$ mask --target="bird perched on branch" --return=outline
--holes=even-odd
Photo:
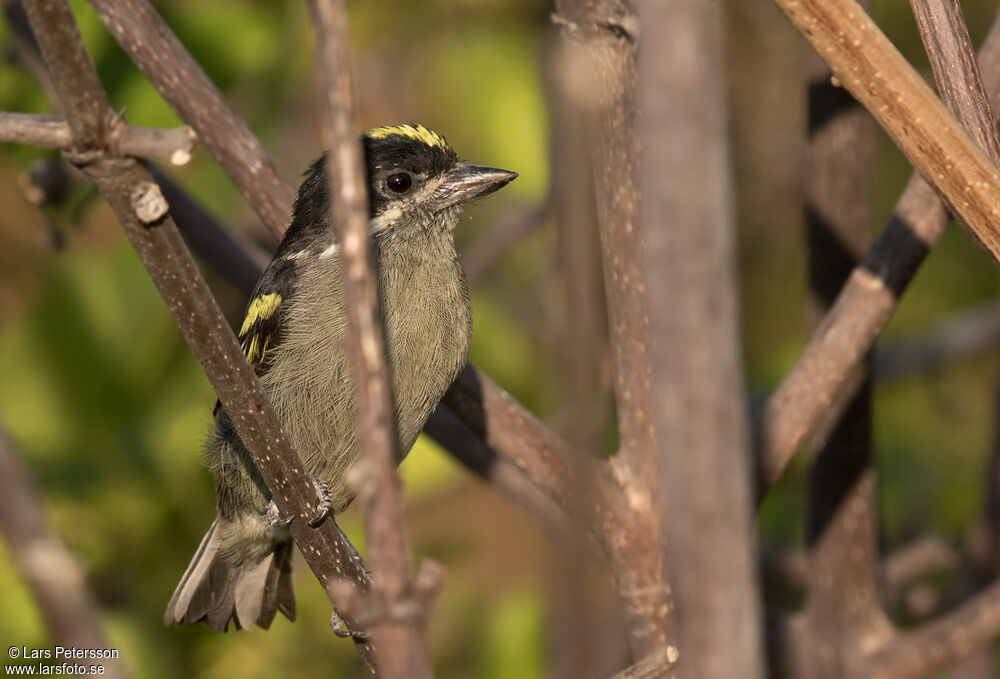
[[[454,246],[453,232],[465,203],[500,189],[518,175],[512,172],[462,163],[443,137],[418,124],[376,128],[362,135],[367,169],[371,241],[394,407],[394,425],[401,457],[411,448],[430,414],[464,364],[471,334],[471,308],[465,273]],[[339,247],[331,221],[325,158],[318,159],[308,171],[296,198],[292,221],[274,257],[257,282],[238,337],[290,439],[324,500],[316,523],[328,512],[344,510],[354,497],[345,477],[359,457],[353,386],[343,340],[348,330],[342,291]],[[286,525],[225,410],[218,405],[204,452],[215,477],[218,513],[166,607],[166,624],[206,623],[218,631],[226,631],[231,618],[239,628],[269,627],[278,610],[294,620],[295,610],[290,578],[291,539]]]

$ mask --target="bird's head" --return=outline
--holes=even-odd
[[[402,125],[375,128],[365,133],[363,137],[369,184],[369,205],[373,231],[379,233],[385,230],[412,227],[426,228],[433,224],[450,228],[454,226],[460,207],[473,199],[487,195],[503,187],[517,176],[515,172],[463,163],[442,136],[420,125]]]
[[[373,235],[399,237],[415,231],[426,232],[436,229],[446,231],[455,227],[462,205],[500,189],[517,176],[514,172],[464,163],[440,135],[420,125],[400,125],[375,128],[362,135],[368,180],[370,225]],[[299,190],[294,209],[294,217],[282,247],[292,252],[303,241],[323,242],[330,223],[328,186],[326,178],[326,161],[324,155],[313,164]]]

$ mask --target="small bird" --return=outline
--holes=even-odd
[[[369,196],[369,228],[394,406],[394,424],[401,458],[409,451],[431,413],[464,364],[471,337],[472,315],[466,275],[454,245],[453,232],[464,204],[500,189],[518,176],[513,172],[463,163],[442,136],[420,125],[378,127],[363,134]],[[353,386],[343,342],[347,327],[342,288],[339,248],[331,218],[324,156],[311,165],[296,197],[291,223],[273,258],[258,280],[239,332],[242,347],[323,501],[316,523],[329,512],[342,512],[354,497],[345,477],[359,457]],[[296,612],[290,577],[291,538],[286,524],[225,410],[217,402],[212,427],[203,448],[215,480],[218,515],[207,532],[169,602],[164,618],[167,624],[205,623],[223,633],[232,619],[238,628],[269,627],[278,610],[293,621]]]

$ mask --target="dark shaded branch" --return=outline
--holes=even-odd
[[[91,5],[119,44],[180,118],[193,128],[202,144],[223,169],[270,230],[279,238],[289,224],[294,188],[280,177],[274,160],[238,114],[228,105],[223,96],[161,18],[146,0],[90,0]]]
[[[384,335],[379,318],[373,259],[369,246],[367,191],[362,147],[358,139],[344,2],[340,0],[310,0],[309,6],[316,34],[316,73],[327,153],[327,176],[331,199],[332,222],[339,231],[342,287],[349,330],[343,343],[350,360],[357,411],[358,444],[361,452],[359,497],[362,503],[369,561],[374,569],[373,591],[390,611],[410,596],[410,547],[405,525],[400,486],[395,469],[398,456],[393,428],[390,380],[385,358]],[[431,676],[430,660],[422,628],[426,611],[402,620],[388,616],[370,628],[376,647],[376,663],[380,677],[425,679]]]
[[[825,417],[830,417],[846,405],[843,395],[852,388],[854,373],[891,316],[902,294],[929,250],[939,239],[947,224],[947,211],[929,185],[914,172],[896,206],[893,216],[860,265],[854,269],[833,305],[811,338],[800,359],[768,400],[758,425],[760,466],[758,483],[762,496],[778,478],[800,445]],[[1000,90],[1000,22],[995,22],[980,52],[979,61],[983,81],[992,101]],[[956,110],[964,124],[971,124],[979,118],[970,111]]]
[[[698,0],[638,1],[644,42],[639,54],[642,109],[643,222],[645,227],[644,271],[636,286],[645,285],[656,304],[650,306],[651,356],[655,401],[651,403],[659,447],[659,510],[666,555],[666,569],[676,605],[678,674],[702,679],[761,678],[764,672],[762,614],[757,587],[751,484],[749,424],[745,407],[731,196],[721,4]]]
[[[33,481],[21,462],[7,433],[0,428],[0,522],[0,528],[15,566],[31,592],[53,641],[64,646],[93,649],[111,648],[102,632],[97,607],[87,589],[83,574],[75,556],[58,539],[47,532],[42,509],[42,499]],[[123,679],[127,674],[121,661],[103,662],[103,676]]]
[[[859,653],[858,640],[873,630],[885,627],[877,576],[879,567],[876,476],[871,447],[871,385],[865,360],[859,371],[857,386],[841,416],[811,438],[813,449],[809,467],[806,539],[809,550],[805,602],[806,649],[814,679],[861,679],[854,671]],[[868,247],[870,239],[873,130],[869,114],[845,92],[833,85],[827,66],[811,51],[807,57],[809,121],[805,168],[805,218],[807,233],[810,296],[807,317],[813,325],[821,318]]]
[[[149,169],[170,207],[171,215],[188,246],[199,259],[206,263],[249,298],[260,275],[272,256],[241,233],[225,228],[220,224],[164,173],[151,164]]]
[[[174,165],[184,165],[189,161],[197,142],[194,132],[188,126],[166,129],[134,127],[119,120],[108,133],[108,151],[113,155],[162,159]],[[71,149],[73,139],[69,125],[63,118],[55,116],[0,112],[0,141],[47,148]]]
[[[528,474],[507,457],[499,455],[468,427],[449,409],[439,406],[426,425],[424,431],[457,458],[470,470],[496,490],[540,521],[544,529],[565,546],[578,548],[582,542],[589,554],[599,561],[603,560],[604,556],[587,525],[575,518],[532,481]]]
[[[52,104],[58,108],[58,99],[46,66],[38,50],[38,45],[31,31],[27,17],[19,0],[0,0],[0,4],[11,32],[10,43],[7,47],[6,55],[11,62],[15,63],[25,70],[36,80]]]
[[[334,583],[345,577],[363,589],[370,585],[362,560],[331,519],[312,529],[307,521],[316,514],[318,498],[300,460],[292,449],[278,419],[203,278],[198,271],[151,176],[133,159],[108,157],[102,154],[105,116],[96,110],[107,101],[65,0],[26,0],[25,7],[74,135],[79,131],[83,136],[75,141],[76,152],[72,156],[86,176],[94,182],[117,216],[187,342],[205,372],[283,515],[294,517],[289,530],[331,600],[336,596]],[[363,656],[370,659],[370,646],[358,644]],[[82,146],[84,138],[93,146]]]

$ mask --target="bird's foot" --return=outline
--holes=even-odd
[[[311,527],[317,527],[329,515],[331,507],[331,498],[329,486],[326,482],[314,478],[313,482],[318,498],[317,512],[308,522]],[[291,523],[293,517],[282,514],[276,503],[272,500],[269,504],[266,513],[266,518],[269,525],[275,528],[285,528]]]
[[[368,633],[360,630],[352,630],[335,609],[331,612],[330,625],[331,629],[335,635],[341,638],[350,638],[357,642],[366,642],[369,638]]]
[[[315,478],[312,480],[318,496],[318,504],[316,513],[313,518],[309,520],[310,527],[316,527],[322,523],[324,519],[328,516],[331,510],[332,503],[330,489],[329,485],[325,482]]]

